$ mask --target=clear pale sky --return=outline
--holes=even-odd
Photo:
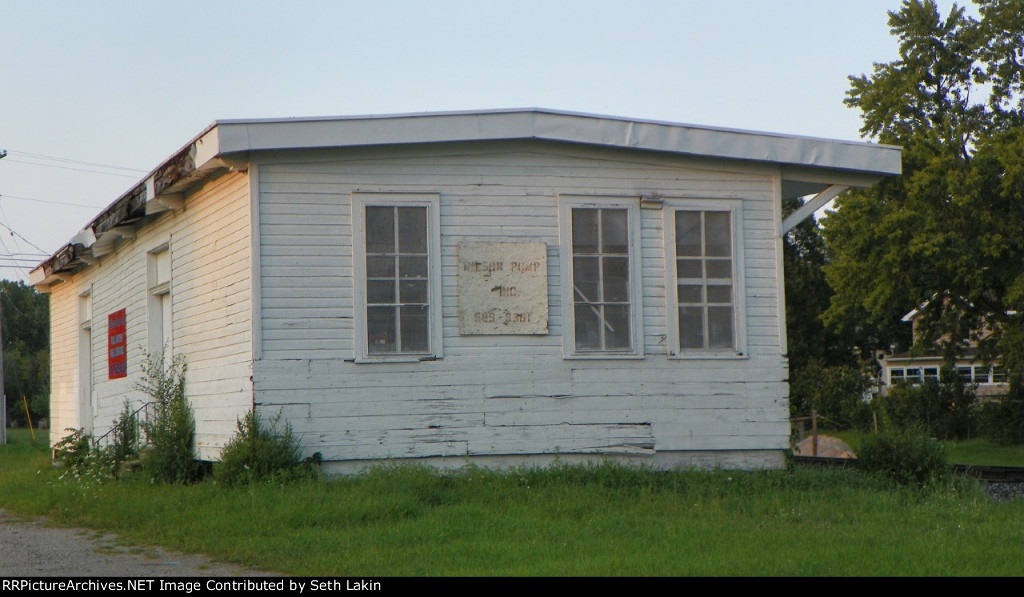
[[[889,35],[886,11],[899,8],[900,0],[435,0],[406,1],[388,0],[175,0],[0,0],[0,148],[9,152],[0,162],[0,278],[27,281],[28,271],[64,244],[96,215],[207,126],[217,119],[372,114],[533,107],[858,141],[860,114],[842,105],[850,76],[871,72],[872,63],[897,59],[897,41]],[[939,0],[944,15],[954,2]]]

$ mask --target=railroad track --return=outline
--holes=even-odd
[[[952,464],[953,470],[958,474],[973,477],[985,482],[998,483],[1017,483],[1024,484],[1024,467],[974,465]],[[841,468],[846,467],[857,468],[857,459],[808,456],[793,456],[794,463],[801,466],[816,467],[832,467]]]

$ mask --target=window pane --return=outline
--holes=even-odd
[[[594,209],[572,209],[572,242],[574,254],[596,254],[598,251],[598,210]]]
[[[428,303],[427,280],[402,280],[400,283],[400,298],[399,302],[403,304],[424,304]]]
[[[394,277],[395,273],[395,261],[393,257],[389,256],[368,256],[366,260],[367,264],[367,276],[373,278],[390,277]]]
[[[604,302],[629,302],[629,285],[628,258],[608,257],[604,259],[604,270],[603,274],[604,290],[603,296],[601,297]]]
[[[577,350],[600,350],[600,312],[599,308],[591,305],[581,305],[577,304],[575,308],[575,344]]]
[[[428,261],[426,256],[420,257],[403,257],[399,257],[399,267],[400,277],[405,278],[415,277],[416,278],[426,278],[428,274]]]
[[[706,264],[707,266],[707,278],[727,279],[731,279],[732,275],[732,264],[730,259],[709,259]]]
[[[706,255],[711,256],[731,256],[732,248],[730,218],[730,213],[726,212],[705,212],[705,219],[706,243]]]
[[[393,279],[385,280],[367,280],[367,304],[394,304],[396,299],[395,294],[395,284]]]
[[[732,303],[732,287],[728,285],[709,285],[707,288],[707,299],[708,303]]]
[[[714,349],[729,348],[733,348],[733,316],[731,307],[719,307],[708,307],[708,347]]]
[[[699,349],[704,348],[704,330],[703,307],[695,307],[683,306],[679,308],[679,332],[681,348],[688,349]]]
[[[677,277],[690,279],[699,278],[703,278],[703,264],[701,260],[687,259],[679,259],[677,262]]]
[[[375,253],[393,253],[395,249],[394,234],[394,208],[388,207],[376,207],[366,206],[366,252],[370,254]]]
[[[960,378],[963,382],[970,383],[972,380],[972,368],[969,366],[961,366],[957,368],[957,372]]]
[[[392,353],[396,351],[396,332],[395,307],[369,307],[367,311],[368,353],[373,354]]]
[[[427,254],[427,209],[423,207],[398,207],[399,221],[399,253],[412,253]]]
[[[401,332],[402,344],[401,351],[407,353],[426,352],[429,346],[428,337],[428,306],[402,306],[401,311]]]
[[[702,304],[704,301],[703,293],[704,287],[703,285],[679,285],[679,299],[680,303],[691,303]]]
[[[620,254],[624,254],[628,253],[628,242],[627,211],[624,209],[607,209],[601,210],[602,228],[602,252],[607,253]]]
[[[700,212],[686,211],[676,211],[676,254],[679,256],[702,256],[702,245],[701,222]]]
[[[605,305],[604,310],[605,340],[605,350],[629,350],[631,345],[630,333],[629,307],[625,305]]]
[[[600,259],[597,257],[577,257],[573,259],[574,277],[574,301],[597,302],[601,301],[600,292],[600,282],[599,269]]]

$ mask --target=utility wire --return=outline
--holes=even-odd
[[[61,201],[40,199],[20,196],[5,194],[0,194],[0,199],[4,198],[50,204],[63,205],[83,208],[95,210],[101,209],[102,207],[98,206],[67,202]]]
[[[16,160],[8,159],[8,162],[18,163],[23,164],[49,168],[55,168],[104,175],[135,179],[139,176],[128,174],[122,174],[113,172],[109,172],[64,166],[41,164],[33,162],[28,162],[20,160]]]
[[[83,161],[74,159],[30,153],[14,150],[6,152],[10,155],[15,156],[21,156],[29,158],[47,160],[80,165],[98,167],[102,168],[128,171],[142,173],[146,173],[147,171],[135,168]]]
[[[0,221],[0,226],[9,231],[10,234],[14,237],[19,238],[28,244],[33,248],[39,251],[45,255],[49,255],[49,253],[39,247],[11,228],[7,225]]]

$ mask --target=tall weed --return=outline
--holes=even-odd
[[[184,484],[193,482],[201,476],[201,467],[194,457],[193,448],[195,429],[194,417],[186,396],[184,385],[185,381],[186,363],[183,356],[175,355],[166,365],[163,353],[146,355],[143,365],[143,375],[136,388],[152,397],[153,410],[149,419],[141,425],[148,443],[141,452],[142,469],[156,482]]]
[[[238,420],[236,433],[222,451],[220,461],[214,465],[213,472],[217,481],[230,485],[269,481],[274,482],[286,482],[317,477],[319,470],[319,453],[308,459],[303,460],[299,446],[288,423],[281,424],[281,414],[268,421],[263,421],[255,411],[249,411],[243,418]]]

